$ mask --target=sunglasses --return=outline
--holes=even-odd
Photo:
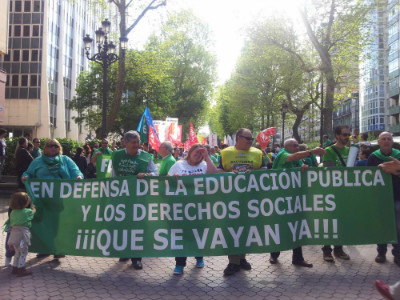
[[[247,140],[248,141],[252,141],[255,139],[252,137],[239,136]]]
[[[56,144],[51,144],[53,145],[47,145],[47,148],[54,148],[58,149],[60,147]]]

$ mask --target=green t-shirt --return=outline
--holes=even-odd
[[[302,160],[286,162],[287,157],[292,154],[284,148],[282,148],[277,155],[273,163],[272,169],[276,169],[291,168],[301,167],[303,164]]]
[[[335,166],[343,166],[339,157],[336,153],[332,148],[334,147],[336,149],[343,159],[345,164],[347,162],[349,151],[349,147],[345,146],[344,148],[340,149],[333,145],[329,147],[328,147],[325,149],[326,153],[323,157],[323,161],[325,162],[329,161],[331,162],[335,162]]]
[[[323,144],[323,148],[326,148],[331,142],[330,138],[329,140],[328,138]]]
[[[169,154],[169,155],[162,159],[160,164],[159,171],[159,175],[162,176],[166,176],[171,167],[176,163],[176,161],[172,154]]]
[[[32,209],[28,208],[23,208],[25,209],[18,209],[12,210],[11,214],[10,215],[10,226],[22,226],[30,228],[32,226],[31,221],[32,220],[34,216],[34,212]]]
[[[311,167],[313,167],[317,166],[317,159],[315,154],[311,154],[311,156],[304,159],[304,163]]]
[[[147,173],[147,168],[150,160],[152,160],[152,156],[148,153],[144,151],[140,151],[140,153],[136,155],[129,155],[126,153],[126,149],[122,149],[113,152],[112,157],[112,166],[115,176],[125,176],[136,175],[139,173]]]
[[[100,152],[105,155],[112,155],[113,151],[109,148],[106,148],[104,151],[103,148],[99,147],[101,148],[96,149],[93,154],[98,153],[96,152]]]
[[[209,155],[209,156],[211,160],[217,168],[218,165],[218,159],[212,155]]]

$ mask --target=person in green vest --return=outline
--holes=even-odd
[[[331,140],[329,139],[328,135],[324,134],[326,135],[323,135],[323,143],[322,148],[326,148],[327,147],[331,144]]]
[[[92,164],[95,166],[96,166],[96,162],[97,156],[102,155],[112,155],[113,151],[108,147],[108,143],[109,143],[107,139],[103,138],[101,143],[101,147],[96,149],[93,153],[91,160]]]
[[[40,148],[40,140],[38,138],[34,138],[33,141],[34,148],[33,149],[31,153],[31,154],[34,159],[40,156],[41,156],[41,152],[42,152]]]
[[[321,155],[325,154],[325,150],[319,147],[317,147],[311,150],[299,151],[299,145],[296,139],[286,139],[282,149],[280,150],[275,159],[272,166],[272,169],[290,169],[294,168],[301,167],[303,171],[308,169],[308,165],[304,164],[302,160],[312,155],[313,154],[317,155]],[[311,268],[313,265],[304,260],[302,252],[302,247],[298,247],[293,249],[292,264],[303,267],[307,267]],[[268,261],[272,264],[276,264],[280,255],[280,252],[272,252]]]
[[[168,141],[162,142],[159,148],[159,154],[162,158],[159,169],[159,176],[166,176],[171,167],[176,163],[176,160],[173,155],[174,149],[172,143]]]
[[[127,132],[124,134],[125,148],[113,152],[111,160],[112,162],[112,170],[111,177],[129,176],[136,175],[140,180],[146,176],[157,176],[158,172],[151,155],[145,151],[140,149],[140,136],[138,132],[133,130]],[[131,259],[133,268],[139,270],[143,268],[141,260],[143,258],[135,257]],[[125,262],[129,260],[129,258],[120,258],[119,262]]]
[[[208,145],[204,145],[204,146],[207,150],[209,156],[214,165],[217,167],[218,163],[218,159],[211,154],[211,147]]]
[[[318,167],[318,165],[317,156],[315,154],[311,154],[311,155],[303,159],[303,163],[309,166],[310,167]],[[304,151],[308,150],[308,149],[307,145],[303,144],[300,144],[299,147],[299,151]]]
[[[349,147],[345,146],[349,144],[350,130],[349,126],[345,125],[340,125],[335,128],[335,132],[336,142],[335,144],[326,148],[326,153],[323,157],[323,163],[325,167],[332,167],[339,166],[346,167],[346,164],[349,152]],[[348,254],[343,251],[343,246],[339,245],[335,245],[333,250],[335,257],[345,260],[349,260],[350,258]],[[323,253],[323,257],[324,261],[330,262],[334,262],[334,259],[332,255],[332,249],[330,245],[325,245],[322,249]]]
[[[379,149],[373,152],[369,157],[367,162],[367,166],[380,166],[386,163],[392,163],[392,165],[395,160],[392,159],[400,159],[400,151],[393,148],[393,138],[391,133],[387,132],[382,132],[379,136],[378,141]],[[400,178],[398,172],[396,175],[392,175],[393,198],[394,202],[394,208],[397,231],[397,238],[398,242],[392,244],[392,254],[394,257],[394,263],[400,267],[400,198]],[[387,244],[377,244],[377,250],[378,254],[374,260],[378,263],[382,263],[386,262]]]
[[[250,130],[245,128],[241,128],[236,133],[236,142],[235,146],[225,147],[221,150],[221,155],[217,169],[219,173],[226,172],[240,173],[242,172],[246,173],[252,170],[263,169],[267,169],[264,159],[260,150],[252,146],[254,139]],[[236,255],[228,255],[229,262],[227,266],[224,270],[224,275],[228,276],[232,275],[241,270],[251,270],[251,264],[246,259],[246,254],[238,254]]]

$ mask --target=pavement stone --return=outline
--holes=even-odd
[[[33,300],[118,299],[156,300],[160,299],[173,300],[197,299],[206,300],[238,300],[247,299],[258,300],[349,299],[382,299],[373,286],[374,279],[380,279],[391,284],[400,279],[400,268],[395,265],[392,258],[388,255],[388,262],[379,265],[373,261],[376,255],[375,245],[349,246],[344,247],[351,256],[351,261],[339,261],[328,263],[323,261],[320,246],[311,246],[303,247],[304,257],[314,264],[314,268],[303,268],[291,265],[291,251],[282,252],[277,265],[270,265],[268,261],[269,254],[250,254],[247,258],[253,267],[251,271],[241,271],[230,277],[223,277],[223,271],[227,264],[227,258],[223,256],[215,257],[205,257],[206,266],[202,269],[195,268],[195,260],[189,259],[182,276],[173,275],[174,258],[143,258],[144,270],[134,270],[130,263],[121,263],[115,258],[105,258],[66,256],[58,262],[53,260],[52,256],[39,260],[34,253],[29,253],[26,266],[33,272],[32,276],[19,278],[11,274],[11,269],[4,267],[5,253],[4,246],[6,237],[4,232],[0,236],[1,251],[0,256],[0,300],[23,299]],[[0,224],[4,223],[7,217],[8,199],[9,195],[2,193],[0,197]]]

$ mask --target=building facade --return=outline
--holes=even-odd
[[[359,126],[360,122],[359,115],[360,117],[359,108],[359,93],[353,93],[351,98],[341,101],[341,102],[338,108],[334,110],[333,115],[333,128],[339,125],[348,125],[352,133],[355,130],[360,130]]]
[[[388,119],[386,114],[387,108],[387,96],[388,70],[391,78],[395,78],[396,71],[398,76],[398,68],[393,61],[389,62],[389,69],[387,68],[388,64],[387,45],[388,38],[387,15],[387,1],[379,1],[377,8],[371,11],[369,17],[373,25],[368,28],[372,42],[365,47],[363,51],[363,59],[360,68],[360,92],[359,96],[360,108],[360,132],[370,132],[387,130]],[[389,41],[392,41],[395,35],[389,33]],[[370,0],[364,2],[370,3]],[[389,28],[389,32],[393,29]]]
[[[1,59],[0,64],[7,74],[4,109],[2,126],[15,136],[20,136],[29,134],[33,137],[44,137],[69,138],[82,141],[86,138],[87,134],[84,129],[73,122],[76,112],[69,110],[68,105],[73,97],[78,74],[88,67],[88,62],[84,55],[84,47],[82,39],[86,33],[92,34],[94,28],[88,1],[39,0],[9,1],[8,54]]]

